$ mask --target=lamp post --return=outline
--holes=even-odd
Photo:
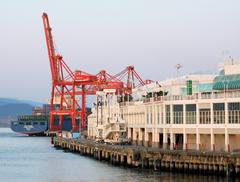
[[[226,82],[225,79],[227,78],[224,78],[224,98],[226,98]]]
[[[226,92],[228,91],[228,87],[229,81],[228,82],[225,76],[224,81],[224,98],[226,98],[227,93]]]
[[[183,66],[181,64],[177,64],[175,67],[177,70],[177,78],[179,75],[179,71]]]

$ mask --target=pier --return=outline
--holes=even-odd
[[[172,172],[197,174],[206,175],[215,175],[222,176],[235,177],[240,178],[240,152],[233,153],[223,152],[205,152],[190,150],[163,150],[163,149],[129,145],[111,145],[107,144],[97,143],[91,140],[83,139],[69,139],[65,138],[55,137],[53,140],[54,147],[62,149],[69,152],[78,153],[84,156],[88,156],[97,160],[101,161],[105,161],[117,166],[125,166],[130,168],[134,168],[151,169],[157,171],[163,171]]]

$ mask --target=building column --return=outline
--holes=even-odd
[[[147,120],[148,122],[148,117],[147,119],[148,113],[148,106],[145,106],[144,109],[145,113],[144,118],[144,124],[145,126],[148,125]]]
[[[128,127],[127,131],[127,135],[129,139],[133,139],[131,137],[131,128]]]
[[[229,129],[225,128],[225,150],[226,152],[230,152],[231,148],[230,150],[229,140],[229,137],[228,130]]]
[[[211,119],[211,150],[214,151],[215,151],[215,139],[213,131],[214,117],[213,107],[213,103],[210,103],[211,107],[210,109]]]
[[[226,152],[230,152],[231,148],[230,150],[229,140],[229,136],[227,127],[229,123],[229,115],[228,104],[229,103],[225,102],[225,150]]]
[[[138,114],[138,125],[142,124],[141,123],[141,114]]]
[[[159,135],[158,130],[156,127],[154,130],[153,141],[154,139],[153,143],[153,147],[154,147],[158,148],[159,146]]]
[[[152,107],[152,124],[155,128],[156,122],[156,115],[155,117],[156,113],[156,105],[155,105],[153,106]]]
[[[143,140],[143,136],[141,128],[139,128],[139,141],[138,145],[142,145]]]
[[[132,140],[134,145],[138,144],[136,143],[137,141],[136,134],[136,130],[137,129],[133,128],[133,136]]]
[[[210,103],[211,107],[210,108],[211,122],[211,125],[215,124],[214,123],[214,116],[213,107],[213,103]]]
[[[163,118],[162,116],[163,120],[162,122],[165,126],[166,122],[166,108],[165,104],[162,105],[163,109],[163,114],[162,112],[163,116]]]
[[[200,146],[201,144],[199,131],[200,119],[199,105],[200,104],[196,103],[196,150],[200,150]]]
[[[186,122],[186,106],[187,105],[183,104],[183,123],[185,126]],[[184,126],[184,128],[185,128],[185,127]]]
[[[167,149],[167,135],[166,128],[163,128],[163,149]]]
[[[227,125],[229,122],[229,115],[228,104],[229,103],[225,102],[225,124]]]
[[[196,107],[196,120],[197,128],[200,123],[200,117],[199,106],[197,102]]]
[[[173,105],[171,103],[170,108],[170,124],[174,124],[174,120],[173,109]]]
[[[213,132],[213,128],[211,128],[211,150],[214,151],[215,151],[215,137]]]
[[[144,145],[144,146],[148,146],[148,132],[147,132],[145,127],[144,138],[144,143],[143,141]]]
[[[187,142],[186,126],[186,104],[183,104],[183,126],[184,124],[183,131],[183,150],[187,150],[188,149]]]
[[[201,144],[200,137],[199,130],[200,129],[196,128],[196,150],[200,150],[200,146]]]
[[[175,135],[172,131],[172,130],[171,128],[170,137],[170,141],[171,145],[170,146],[170,150],[173,150],[175,146]]]
[[[170,150],[173,150],[175,145],[175,138],[171,127],[170,132]],[[171,104],[170,107],[170,125],[174,124],[174,120],[173,109],[173,104]]]
[[[187,138],[186,129],[184,126],[183,131],[183,150],[187,150],[188,149],[187,142]]]

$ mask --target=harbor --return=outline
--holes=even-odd
[[[151,1],[139,0],[125,1],[99,0],[70,2],[61,0],[57,1],[22,2],[2,1],[2,41],[0,42],[2,66],[0,73],[0,82],[2,86],[0,97],[0,181],[7,182],[164,182],[240,182],[240,67],[239,32],[240,2],[210,1]]]
[[[142,78],[133,65],[128,67],[116,74],[111,74],[103,70],[96,74],[90,74],[80,70],[72,71],[59,53],[55,53],[52,31],[47,13],[43,13],[42,18],[52,77],[52,90],[49,104],[33,110],[33,117],[21,117],[11,125],[12,130],[31,135],[38,135],[42,133],[52,136],[52,144],[58,148],[94,158],[100,161],[106,161],[114,165],[125,166],[129,168],[148,169],[173,173],[195,174],[239,178],[240,174],[240,67],[240,60],[228,57],[218,65],[217,74],[188,74],[168,79],[156,81]],[[86,108],[86,97],[92,95],[95,99],[91,108]],[[178,72],[182,65],[177,64],[176,68]],[[36,129],[40,125],[46,127]]]
[[[183,182],[189,182],[194,181],[199,182],[203,181],[222,182],[228,181],[229,182],[237,182],[237,180],[220,176],[204,175],[205,176],[191,174],[173,173],[156,171],[149,169],[144,169],[130,168],[122,166],[114,166],[104,161],[99,161],[87,156],[80,155],[77,153],[64,152],[64,150],[56,150],[51,144],[51,139],[48,137],[30,137],[13,133],[9,128],[0,128],[0,135],[1,139],[0,144],[1,148],[0,163],[0,172],[2,181],[13,182],[23,182],[23,178],[25,182],[54,182],[58,181],[71,182],[77,182],[81,181],[86,182],[95,182],[99,181],[110,182],[116,182],[120,181],[131,182],[140,182],[138,181],[149,182],[168,181],[172,182],[176,181]]]

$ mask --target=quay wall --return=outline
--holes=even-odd
[[[97,143],[93,141],[84,139],[70,139],[55,137],[53,140],[54,147],[62,149],[66,151],[77,153],[94,158],[100,161],[106,161],[114,165],[118,165],[125,166],[131,168],[137,168],[148,169],[173,172],[190,173],[204,175],[211,175],[228,176],[240,178],[240,153],[214,152],[203,152],[191,150],[165,150],[157,148],[144,147],[128,145],[121,146],[119,145],[112,145]]]

